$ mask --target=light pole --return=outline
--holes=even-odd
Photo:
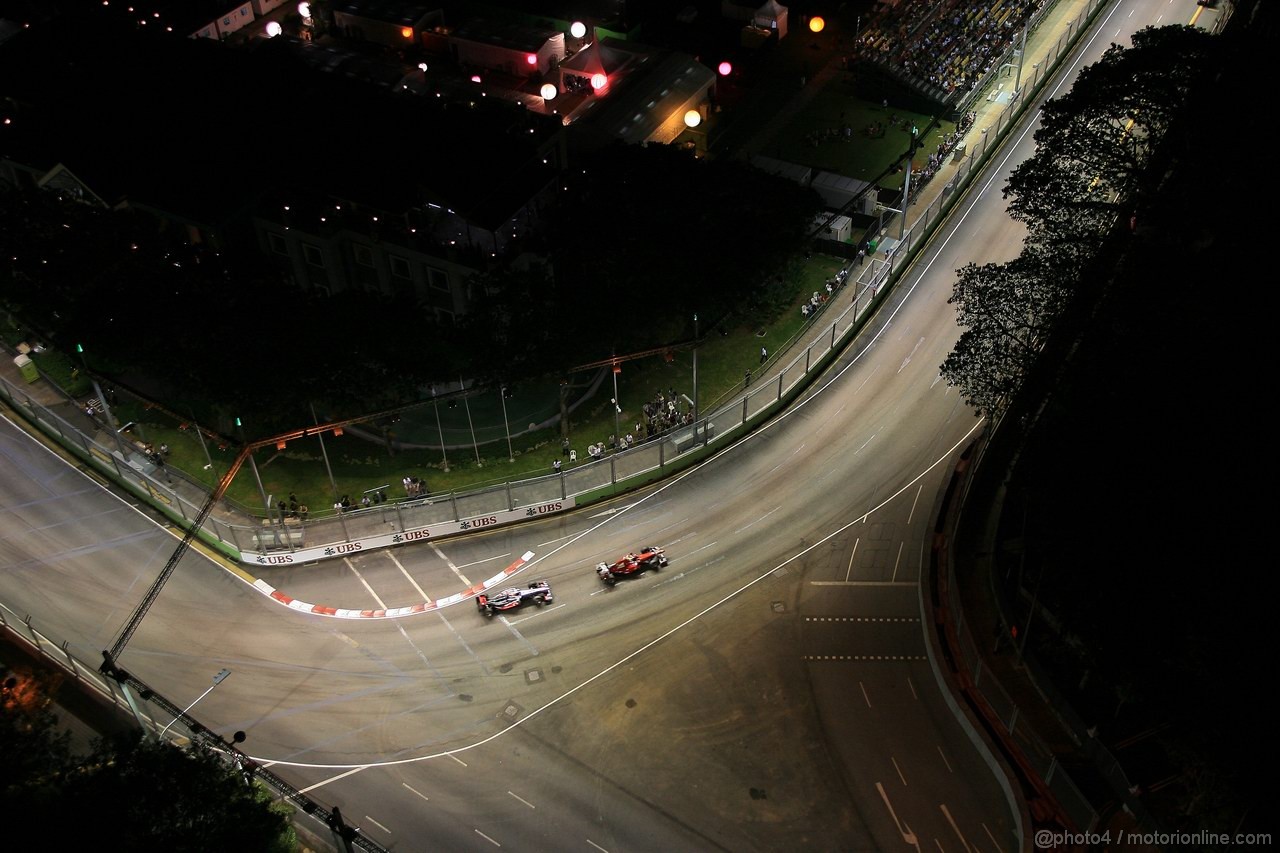
[[[445,473],[449,473],[449,467],[447,459],[447,454],[438,407],[438,401],[433,399],[433,406],[436,418],[441,447],[443,464],[443,469]],[[434,397],[434,386],[432,389]]]
[[[205,469],[210,471],[216,482],[216,471],[213,471],[213,463],[201,430],[197,421],[193,410],[189,410],[192,416],[192,422],[206,458],[207,462]]]
[[[900,217],[899,242],[903,241],[909,200],[912,161],[918,140],[918,128],[913,122],[906,161],[906,168]]]
[[[1024,26],[1021,36],[1021,41],[1017,73],[1015,80],[1014,93],[1020,92],[1020,82],[1022,70],[1025,60],[1027,32],[1029,28],[1029,20]]]
[[[339,502],[340,497],[336,485],[336,481],[332,473],[329,457],[327,455],[327,450],[323,438],[323,432],[317,432],[317,437],[319,441],[328,477],[330,481],[334,504]],[[344,539],[350,540],[349,534],[347,530],[343,514],[339,511],[338,516],[339,523],[343,530]],[[314,409],[314,404],[309,404],[313,418],[313,422],[317,425],[320,423]]]
[[[514,457],[510,434],[507,410],[505,402],[509,394],[509,390],[505,384],[500,386],[500,396],[504,419],[504,426],[508,445],[509,455],[509,462],[514,462]]]
[[[76,350],[80,357],[86,373],[89,377],[93,386],[97,398],[103,407],[104,412],[106,416],[109,429],[121,454],[123,460],[127,462],[129,458],[128,453],[122,440],[107,398],[103,393],[95,376],[88,367],[82,344],[76,344]]]
[[[610,400],[614,408],[615,425],[614,442],[615,446],[614,448],[615,452],[621,447],[620,423],[619,418],[621,410],[618,399],[617,380],[617,375],[622,371],[616,359],[612,365],[613,385],[613,398]]]
[[[693,349],[693,423],[695,439],[698,426],[698,382],[697,359],[699,339],[699,325],[698,316],[695,312],[693,319],[695,326],[695,337]]]
[[[163,738],[165,734],[174,723],[182,716],[183,716],[210,692],[230,675],[231,671],[227,668],[223,668],[213,676],[213,680],[212,685],[208,688],[188,706],[161,731],[158,738]]]
[[[270,521],[272,508],[259,474],[254,458],[254,454],[251,450],[248,455],[248,459],[267,514],[267,520]],[[240,434],[241,442],[248,443],[243,429],[241,419],[237,416],[235,419],[235,425]]]
[[[474,429],[474,426],[470,410],[468,397],[465,390],[465,386],[462,375],[460,377],[460,392],[462,395],[467,415],[470,430],[473,440],[473,447],[476,458],[477,466],[481,465],[481,459],[478,450],[478,445]]]

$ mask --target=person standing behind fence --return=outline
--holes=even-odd
[[[760,364],[764,364],[768,357],[767,348],[762,346],[760,352]]]

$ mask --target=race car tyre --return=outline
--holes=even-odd
[[[544,606],[545,602],[545,597],[539,596],[534,599],[535,606],[540,607]]]

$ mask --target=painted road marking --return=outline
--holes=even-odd
[[[403,566],[395,555],[394,551],[387,549],[382,552],[388,556],[410,583],[422,598],[425,603],[430,604],[432,600]]]
[[[882,661],[886,662],[895,661],[922,661],[928,659],[923,655],[804,655],[801,660],[808,661]]]
[[[537,808],[532,804],[522,798],[511,791],[508,791],[508,794],[527,806],[532,809]]]
[[[434,540],[427,542],[435,552],[454,572],[464,585],[468,587],[472,586],[471,582],[464,576],[460,570],[441,550]]]
[[[862,617],[840,616],[812,616],[806,617],[804,621],[815,622],[919,622],[921,617]]]
[[[971,853],[972,849],[965,838],[945,804],[940,804],[940,808],[955,833],[959,838],[965,850]]]
[[[507,553],[488,558],[487,558],[458,566],[459,569],[468,567],[504,558],[510,556],[510,552]]]
[[[852,567],[858,546],[860,542],[860,537],[855,539],[855,543],[850,556],[848,566],[846,572],[845,583],[849,582]]]
[[[342,559],[364,586],[371,596],[382,610],[388,609],[386,605],[359,572],[349,558],[345,557]]]

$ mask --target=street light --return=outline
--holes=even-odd
[[[695,312],[693,319],[695,326],[695,336],[693,350],[693,426],[695,439],[698,426],[698,381],[697,360],[698,344],[700,339],[699,334],[699,323],[698,316]]]
[[[900,217],[899,242],[903,241],[908,208],[912,163],[914,153],[918,144],[919,128],[913,123],[911,127],[909,146],[906,159],[906,168]]]
[[[88,367],[83,346],[76,343],[76,351],[80,356],[85,372],[89,377],[94,389],[97,399],[101,404],[107,419],[109,429],[125,462],[129,461],[129,456],[122,439],[108,401],[101,389],[96,377]]]
[[[272,507],[270,499],[267,495],[259,474],[254,458],[254,454],[251,450],[248,455],[248,459],[266,511],[268,521],[270,520]],[[241,419],[237,416],[234,422],[243,443],[248,444],[247,439],[244,432]]]
[[[207,689],[176,717],[160,732],[159,737],[162,738],[172,725],[182,716],[183,716],[210,692],[230,675],[231,671],[227,668],[223,668],[213,676],[213,681],[211,686]]]
[[[481,458],[478,452],[478,446],[472,418],[469,406],[469,402],[465,387],[464,381],[462,376],[460,376],[460,390],[466,410],[469,426],[473,440],[473,447],[476,457],[477,466],[481,465]]]
[[[438,407],[438,400],[435,399],[435,390],[433,384],[431,390],[433,398],[433,406],[435,413],[442,452],[443,470],[445,473],[449,473],[449,468],[442,427]]]
[[[617,376],[621,371],[620,365],[615,361],[612,366],[613,382],[613,398],[610,400],[614,408],[615,423],[614,444],[615,453],[619,449],[621,444],[620,423],[619,418],[621,410],[618,400],[617,380]]]
[[[500,396],[504,419],[504,426],[508,445],[509,455],[509,462],[514,462],[514,456],[512,448],[507,410],[505,401],[511,393],[506,385],[500,385]]]

